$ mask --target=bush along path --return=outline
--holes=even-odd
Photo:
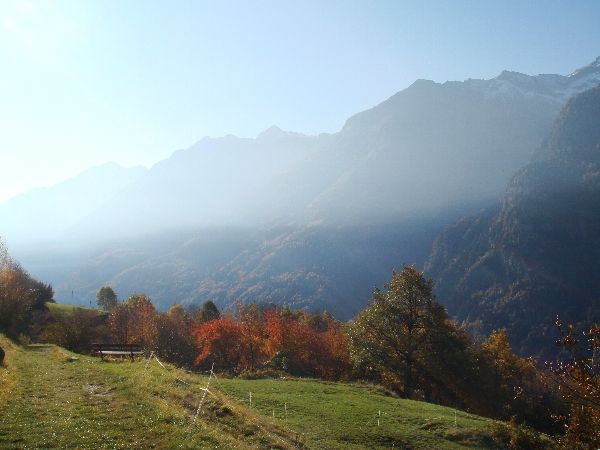
[[[117,361],[103,362],[97,358],[75,355],[55,346],[34,346],[22,348],[13,345],[7,353],[6,365],[0,368],[0,449],[57,449],[194,448],[252,449],[261,448],[294,448],[285,441],[291,438],[283,431],[260,423],[242,408],[224,407],[218,393],[208,396],[197,422],[192,424],[207,378],[180,374],[175,378],[162,368],[150,367],[142,378],[145,362],[142,358],[134,363]]]

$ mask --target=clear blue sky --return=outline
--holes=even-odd
[[[149,166],[206,136],[254,137],[272,125],[308,134],[339,131],[349,116],[372,107],[421,78],[440,82],[473,78],[490,79],[506,69],[533,75],[541,73],[568,74],[600,56],[600,2],[596,1],[310,1],[109,1],[0,0],[0,202],[36,186],[49,186],[73,176],[91,166],[115,161],[127,167],[139,164]]]

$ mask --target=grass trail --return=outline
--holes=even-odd
[[[229,449],[292,448],[285,441],[285,431],[262,425],[242,408],[225,407],[216,394],[208,398],[198,422],[192,427],[193,415],[198,404],[206,379],[178,373],[179,381],[163,369],[152,365],[144,377],[140,378],[145,362],[141,360],[134,363],[117,361],[103,362],[99,359],[71,354],[54,346],[33,346],[25,349],[14,346],[9,350],[7,367],[0,367],[0,384],[3,394],[0,398],[0,449],[101,449],[194,448]],[[284,435],[281,439],[277,433]]]
[[[18,352],[11,364],[20,375],[11,395],[0,415],[0,448],[139,448],[156,446],[165,434],[156,432],[145,412],[149,412],[147,406],[127,397],[128,390],[119,389],[119,385],[126,380],[97,368],[98,362],[87,358],[69,361],[68,357],[57,348],[49,346],[36,346]],[[139,410],[139,414],[132,414],[132,410]]]

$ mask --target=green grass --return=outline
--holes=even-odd
[[[104,449],[146,448],[279,449],[307,448],[312,449],[432,449],[493,448],[492,421],[452,409],[395,398],[376,386],[333,383],[310,380],[251,380],[214,378],[197,422],[194,417],[208,379],[206,375],[189,374],[167,365],[163,367],[153,360],[142,378],[146,362],[143,358],[133,363],[116,359],[104,363],[97,358],[73,354],[55,346],[36,345],[24,348],[11,343],[0,334],[0,344],[7,352],[6,363],[0,370],[0,448],[5,449]],[[253,399],[251,410],[249,403],[250,391]]]
[[[250,392],[252,392],[252,410],[267,420],[286,425],[309,448],[346,449],[377,449],[402,448],[425,449],[494,448],[490,436],[493,421],[459,411],[426,403],[394,398],[381,389],[370,385],[354,385],[307,380],[248,380],[219,378],[215,384],[221,391],[237,402],[250,406]]]
[[[115,360],[104,362],[97,358],[75,355],[57,347],[38,345],[25,348],[15,347],[0,335],[0,346],[8,348],[6,366],[0,368],[0,380],[4,395],[0,399],[0,449],[56,449],[194,448],[229,449],[276,448],[292,448],[279,443],[292,439],[285,431],[266,423],[237,405],[225,406],[218,393],[208,396],[198,421],[193,425],[193,418],[206,382],[206,378],[173,372],[172,368],[163,369],[155,361],[141,379],[145,360],[133,362]]]

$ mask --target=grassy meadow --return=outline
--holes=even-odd
[[[448,408],[395,398],[380,388],[370,385],[357,385],[298,379],[274,379],[250,380],[213,377],[200,413],[194,423],[194,417],[208,381],[207,374],[190,374],[152,359],[146,367],[147,360],[141,358],[133,362],[116,358],[104,363],[98,358],[74,354],[52,345],[17,346],[0,335],[0,345],[7,351],[5,365],[0,368],[0,449],[42,449],[46,448],[85,449],[168,448],[235,449],[431,449],[496,448],[492,437],[493,421]]]
[[[214,385],[229,398],[247,407],[268,421],[284,424],[309,449],[387,449],[391,448],[432,449],[493,448],[494,444],[490,437],[492,421],[452,409],[426,403],[395,398],[380,388],[370,385],[356,385],[300,379],[282,380],[268,379],[262,380],[218,379]],[[250,392],[252,392],[252,405],[250,405]]]

